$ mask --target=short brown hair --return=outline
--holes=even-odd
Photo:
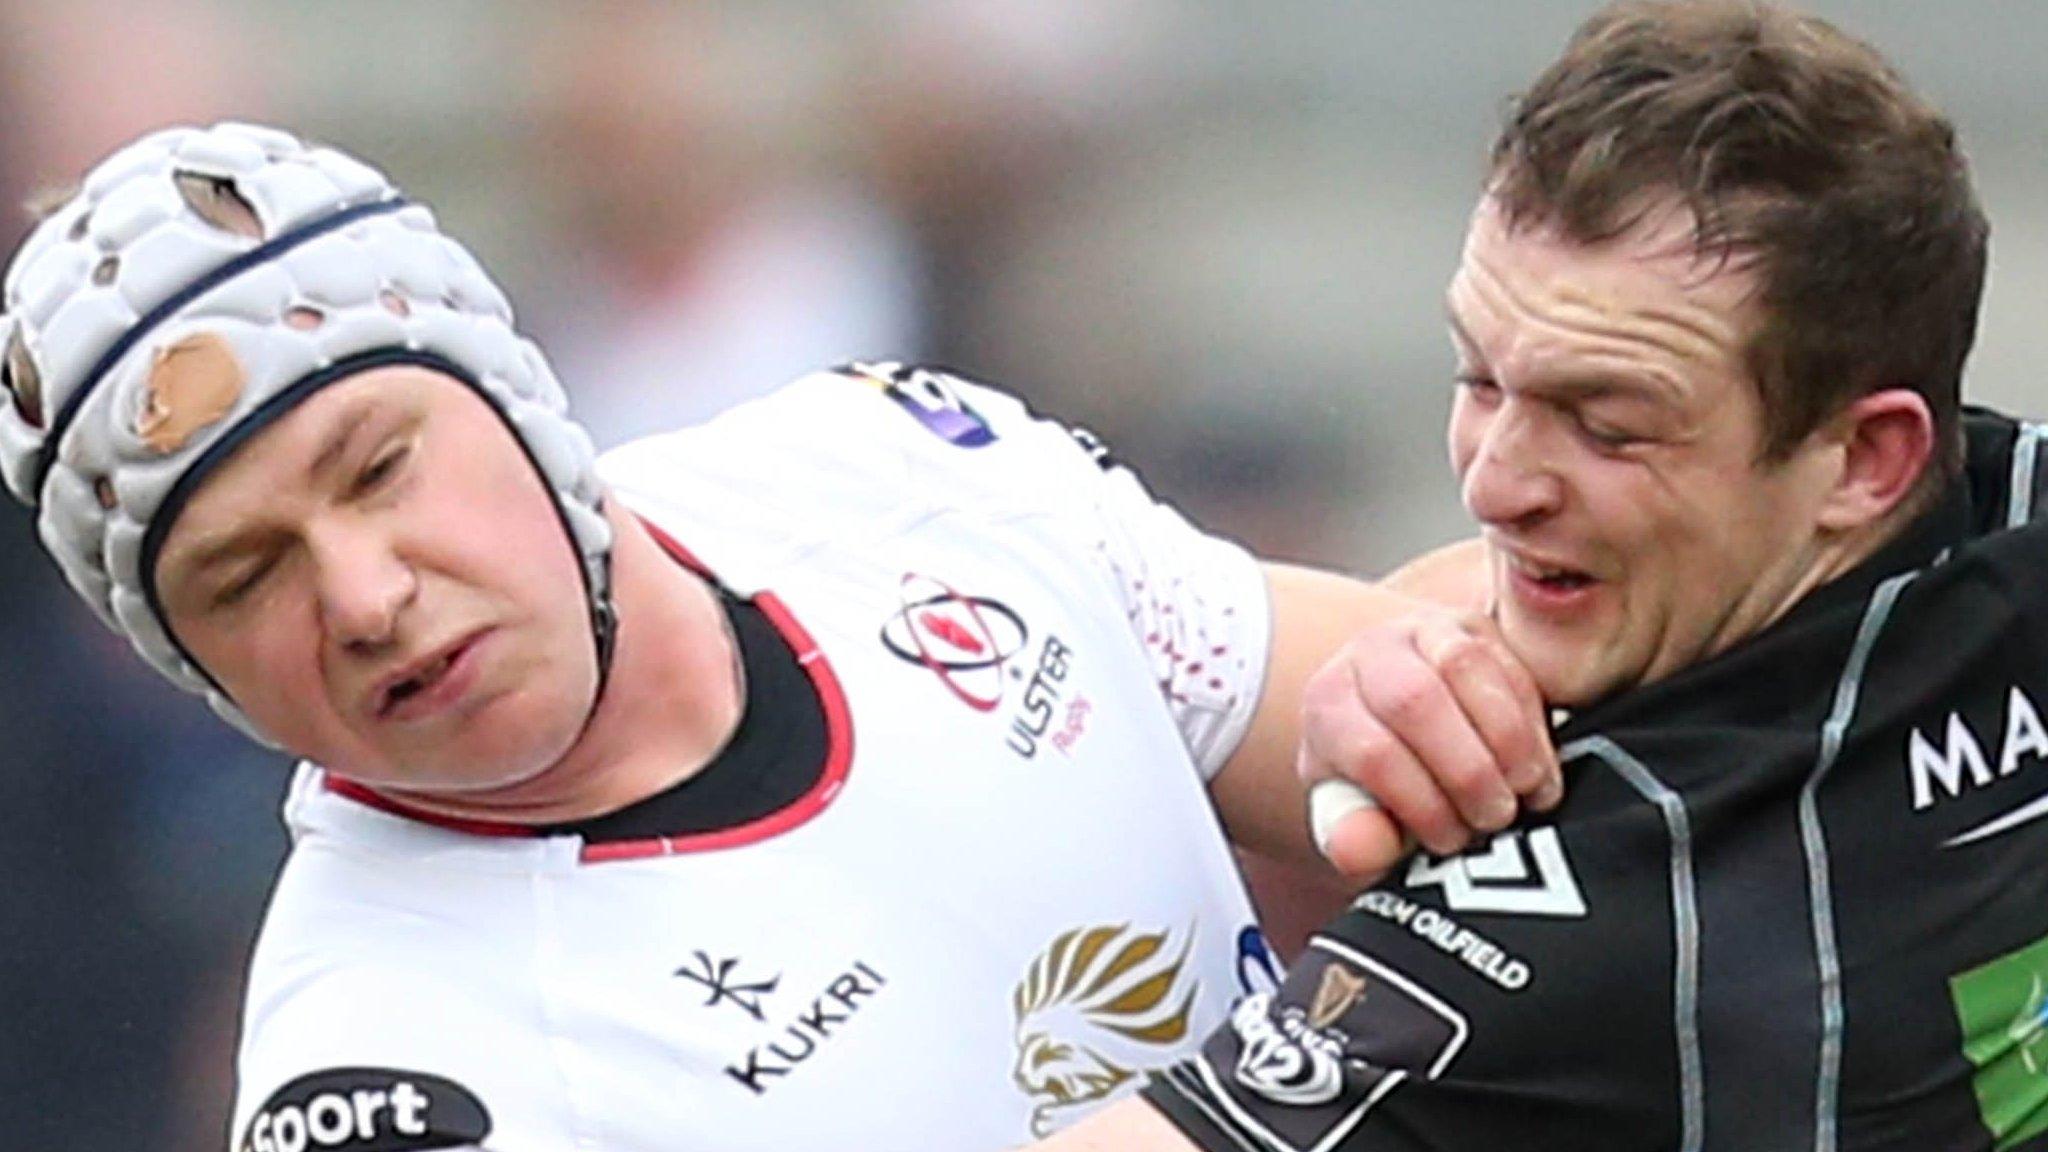
[[[1693,212],[1700,251],[1743,260],[1758,271],[1762,320],[1748,353],[1765,412],[1764,458],[1781,458],[1848,402],[1879,389],[1907,386],[1926,398],[1936,418],[1938,472],[1950,476],[1960,465],[1960,378],[1974,338],[1985,273],[1989,232],[1951,123],[1926,103],[1874,49],[1815,17],[1739,0],[1629,0],[1606,7],[1579,28],[1562,54],[1515,103],[1492,152],[1488,190],[1513,226],[1533,222],[1553,226],[1575,241],[1594,244],[1628,230],[1659,200],[1676,193]]]

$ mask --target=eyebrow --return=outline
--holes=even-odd
[[[368,402],[361,402],[350,408],[329,433],[306,471],[307,480],[317,481],[321,475],[333,467],[359,432],[374,414],[375,406]]]
[[[325,438],[306,471],[308,479],[314,481],[333,467],[356,437],[376,413],[376,404],[362,401],[346,411]],[[193,575],[201,575],[248,550],[262,532],[242,528],[214,541],[196,545],[187,552],[179,565]]]
[[[182,569],[189,578],[199,577],[250,550],[263,534],[258,530],[241,530],[215,541],[198,545],[187,551],[182,559],[172,556],[178,562],[174,565],[167,565],[160,561],[159,568],[168,575]]]

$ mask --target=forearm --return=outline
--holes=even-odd
[[[1359,630],[1416,608],[1415,599],[1366,582],[1308,568],[1269,564],[1265,566],[1271,617],[1271,636],[1259,706],[1238,749],[1211,783],[1211,795],[1233,842],[1241,848],[1295,868],[1317,873],[1329,869],[1309,835],[1304,787],[1294,768],[1301,735],[1303,686]]]
[[[1271,619],[1269,650],[1259,704],[1243,742],[1210,788],[1231,838],[1239,847],[1311,874],[1328,874],[1328,866],[1309,834],[1304,784],[1295,770],[1302,733],[1304,689],[1309,680],[1361,630],[1396,619],[1429,604],[1471,609],[1483,601],[1486,585],[1484,556],[1477,540],[1444,546],[1407,563],[1377,584],[1311,568],[1269,563],[1264,565]]]
[[[1383,588],[1458,611],[1485,612],[1490,594],[1489,578],[1482,540],[1471,538],[1440,547],[1411,560],[1384,576],[1379,583]]]
[[[1241,848],[1318,875],[1335,859],[1354,886],[1380,875],[1420,840],[1441,854],[1456,851],[1472,834],[1501,828],[1523,801],[1541,810],[1555,803],[1559,789],[1543,711],[1533,683],[1479,609],[1486,595],[1487,556],[1478,541],[1466,541],[1432,551],[1375,584],[1302,568],[1266,565],[1271,627],[1265,682],[1248,734],[1210,789],[1232,839]],[[1309,827],[1306,781],[1354,781],[1380,802],[1327,820],[1320,847]]]
[[[1319,859],[1313,868],[1283,863],[1261,854],[1239,851],[1239,863],[1262,931],[1283,964],[1291,964],[1304,948],[1310,935],[1347,907],[1363,880],[1344,877]]]

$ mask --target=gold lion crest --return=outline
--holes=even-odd
[[[1033,961],[1013,993],[1018,1051],[1012,1079],[1035,1103],[1030,1124],[1035,1137],[1045,1137],[1079,1119],[1084,1112],[1135,1086],[1138,1073],[1169,1060],[1169,1049],[1187,1039],[1198,987],[1186,964],[1195,936],[1191,929],[1175,949],[1169,932],[1141,933],[1122,925],[1071,930],[1059,936]]]

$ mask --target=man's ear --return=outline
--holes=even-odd
[[[1892,388],[1866,395],[1849,404],[1820,434],[1834,440],[1841,454],[1841,472],[1818,514],[1821,527],[1851,531],[1882,519],[1913,496],[1927,470],[1933,463],[1935,448],[1935,421],[1927,399],[1908,388]]]

